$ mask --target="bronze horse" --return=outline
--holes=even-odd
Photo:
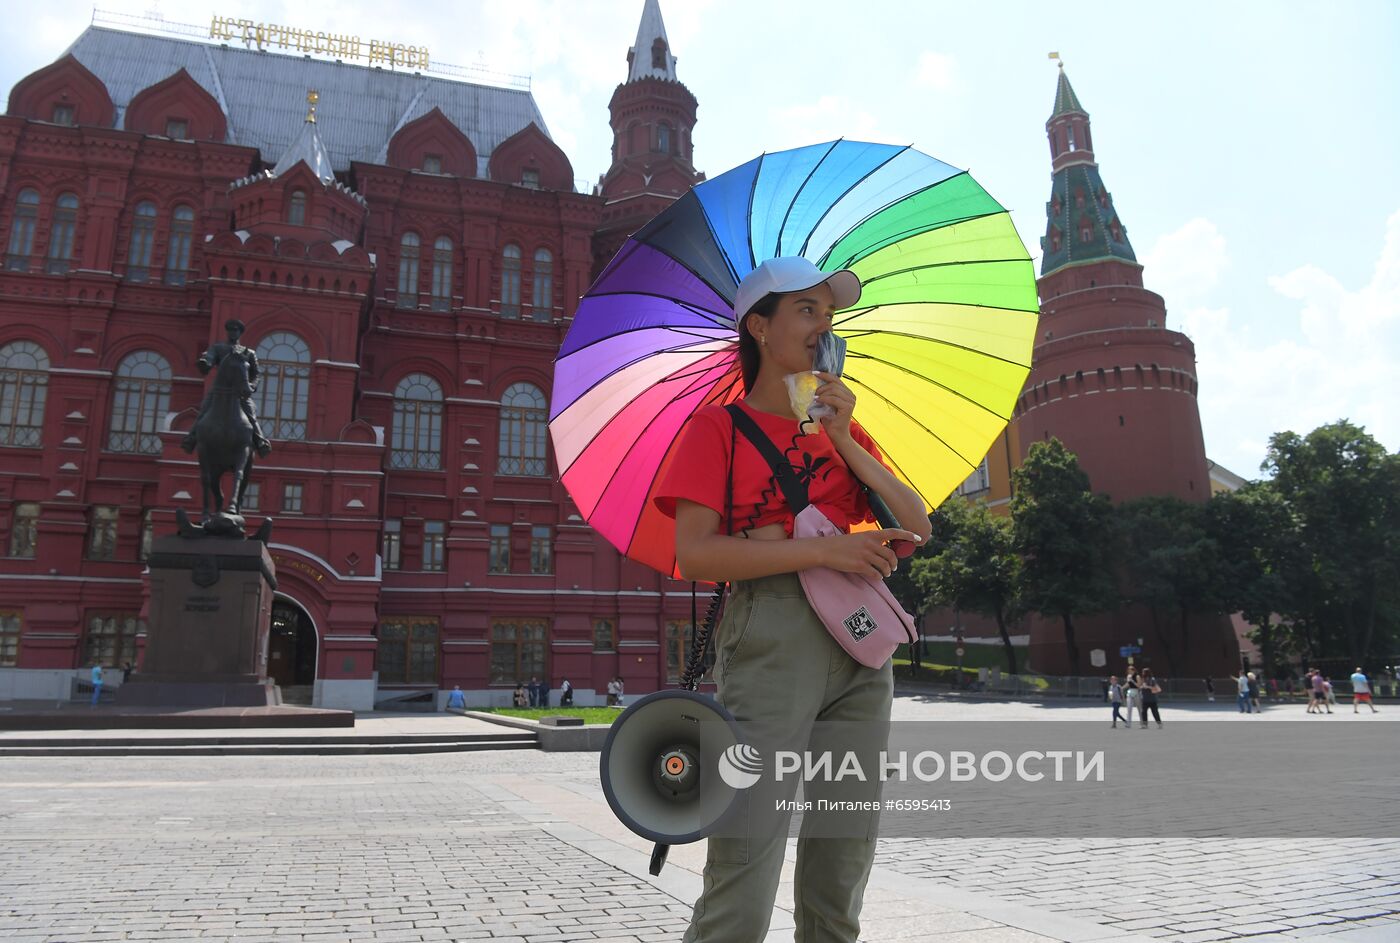
[[[230,355],[221,359],[214,381],[209,408],[195,425],[203,496],[203,523],[207,526],[217,513],[241,516],[241,503],[253,468],[254,442],[252,425],[241,407],[241,400],[253,394],[248,375],[248,364],[242,356]],[[224,509],[220,480],[225,473],[233,474],[233,486],[229,502]]]

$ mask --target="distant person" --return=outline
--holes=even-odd
[[[1358,713],[1358,705],[1363,702],[1369,707],[1372,713],[1378,713],[1372,702],[1372,694],[1369,680],[1358,665],[1350,679],[1353,686],[1353,713]]]
[[[1130,722],[1122,717],[1121,708],[1123,701],[1123,687],[1115,674],[1108,680],[1108,697],[1112,707],[1112,727],[1117,728],[1119,720],[1123,720],[1126,728],[1130,726]]]
[[[122,677],[123,683],[127,682],[129,679],[133,669],[131,662],[128,661],[124,663],[122,670]]]
[[[529,707],[539,707],[540,691],[540,684],[537,676],[532,676],[527,688],[529,696]]]
[[[547,678],[539,683],[539,707],[550,707],[550,687]]]
[[[1161,690],[1150,669],[1144,668],[1139,679],[1142,700],[1140,711],[1143,729],[1148,727],[1147,718],[1149,711],[1156,722],[1158,728],[1162,727],[1157,697]]]
[[[1327,683],[1320,670],[1313,669],[1311,681],[1312,700],[1310,706],[1311,712],[1320,714],[1325,707],[1327,715],[1332,713],[1327,694]]]
[[[1271,699],[1275,701],[1279,700],[1279,687],[1277,677],[1271,677],[1267,683]]]
[[[98,705],[104,682],[103,670],[100,664],[94,664],[91,670],[91,682],[93,690],[90,704],[90,708]]]
[[[517,708],[525,708],[529,706],[529,697],[525,685],[518,681],[515,689],[513,693],[513,705]]]
[[[1126,706],[1127,724],[1131,728],[1135,709],[1143,720],[1144,727],[1146,723],[1145,718],[1142,714],[1142,704],[1138,670],[1130,666],[1126,675],[1123,685]]]
[[[623,702],[625,694],[625,683],[622,677],[618,675],[617,680],[617,702],[620,707]]]
[[[1250,703],[1255,713],[1261,713],[1260,694],[1259,682],[1256,675],[1252,672],[1248,672],[1247,676],[1248,684],[1248,694]]]
[[[1323,676],[1323,686],[1325,702],[1328,706],[1328,713],[1331,713],[1330,707],[1337,704],[1332,684],[1329,678]]]
[[[616,706],[618,699],[617,679],[614,677],[607,682],[606,689],[606,706]]]
[[[573,687],[566,677],[562,682],[561,686],[560,703],[561,707],[573,706]]]
[[[1238,712],[1247,714],[1251,712],[1251,705],[1249,695],[1249,680],[1247,671],[1242,668],[1236,680],[1237,688],[1237,702]]]
[[[1212,679],[1207,676],[1204,680],[1208,701],[1211,702],[1215,702],[1215,690]]]
[[[447,704],[448,709],[461,710],[465,710],[465,697],[459,686],[454,685],[452,692],[450,692]]]

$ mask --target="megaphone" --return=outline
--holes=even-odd
[[[716,830],[735,806],[739,791],[725,782],[719,773],[719,763],[728,750],[731,758],[741,743],[740,731],[732,715],[716,701],[690,690],[655,691],[632,704],[614,721],[601,752],[600,773],[603,792],[617,818],[633,832],[656,843],[651,856],[650,874],[659,874],[671,845],[698,841]]]

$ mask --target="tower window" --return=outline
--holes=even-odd
[[[74,107],[69,105],[56,105],[53,110],[53,115],[52,120],[54,124],[69,126],[73,126],[76,124]]]
[[[657,130],[657,151],[664,153],[669,153],[671,149],[671,128],[665,124],[659,124]]]
[[[540,189],[540,171],[536,168],[522,168],[521,184],[527,188]]]
[[[306,195],[303,190],[298,189],[291,192],[288,214],[288,223],[292,225],[305,225]]]
[[[429,173],[438,174],[442,173],[442,159],[440,155],[432,154],[428,154],[424,156],[422,168],[424,172]]]
[[[1072,152],[1076,150],[1075,130],[1072,124],[1067,128],[1068,136],[1068,149]]]
[[[663,40],[657,39],[654,43],[652,49],[652,69],[666,70],[666,45]]]
[[[183,119],[167,119],[165,136],[172,139],[181,140],[185,140],[189,138],[188,127],[188,121]]]

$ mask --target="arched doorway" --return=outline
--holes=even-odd
[[[317,635],[311,619],[297,603],[277,595],[272,608],[268,655],[268,675],[281,689],[284,702],[310,704],[312,700],[317,658]]]

